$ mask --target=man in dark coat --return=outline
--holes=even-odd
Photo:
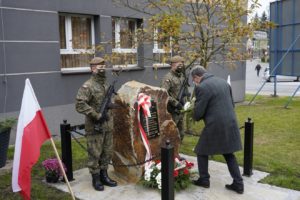
[[[257,72],[257,77],[259,77],[259,75],[261,68],[262,68],[260,64],[257,64],[255,68],[255,69]]]
[[[199,67],[195,67],[191,73],[193,80],[196,85],[195,90],[195,96],[196,98],[194,110],[194,119],[197,121],[204,119],[205,126],[202,132],[199,140],[194,150],[197,155],[198,167],[200,178],[194,182],[194,184],[202,187],[209,188],[210,184],[209,180],[210,176],[208,172],[208,156],[211,155],[222,154],[226,160],[229,171],[233,180],[233,184],[224,186],[228,189],[236,192],[242,194],[244,190],[243,180],[241,176],[238,164],[235,157],[234,152],[238,151],[242,149],[240,134],[234,110],[234,104],[231,92],[231,86],[224,80],[206,72],[205,68]]]

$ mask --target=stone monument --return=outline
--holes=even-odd
[[[147,151],[139,128],[142,127],[147,138],[152,157],[156,160],[160,160],[161,145],[165,143],[166,139],[169,139],[174,147],[174,155],[178,156],[180,141],[178,130],[170,114],[168,113],[167,108],[168,95],[165,89],[148,85],[135,81],[131,81],[126,83],[119,89],[118,94],[115,99],[116,104],[120,105],[120,109],[114,109],[113,112],[114,130],[113,134],[114,140],[114,154],[112,160],[114,167],[115,174],[120,178],[130,183],[138,182],[143,174],[144,170],[144,165],[132,166],[145,161]],[[151,98],[151,105],[150,109],[151,117],[148,118],[144,116],[143,110],[138,111],[138,100],[138,96],[141,94]],[[121,165],[132,165],[127,167]]]

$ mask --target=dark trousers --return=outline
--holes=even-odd
[[[257,76],[259,76],[260,70],[257,70]]]
[[[234,154],[232,153],[228,154],[223,154],[224,157],[226,161],[228,168],[229,171],[234,183],[239,184],[243,184],[243,179],[240,172],[239,167]],[[198,169],[200,177],[203,181],[209,181],[210,176],[208,172],[208,155],[197,155]]]

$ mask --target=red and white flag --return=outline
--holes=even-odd
[[[40,154],[40,148],[47,139],[51,138],[51,134],[48,128],[40,107],[35,95],[32,87],[28,78],[25,82],[25,87],[23,95],[21,108],[18,120],[15,147],[13,165],[12,182],[12,186],[13,192],[20,192],[24,200],[30,199],[31,181],[31,170],[33,165],[38,161]]]
[[[152,157],[151,150],[149,142],[147,138],[147,135],[141,123],[140,116],[141,115],[139,115],[141,108],[146,119],[147,128],[149,127],[148,124],[148,117],[151,117],[150,109],[151,105],[151,97],[143,93],[139,93],[137,100],[138,102],[138,115],[137,113],[138,119],[140,132],[146,151],[145,161],[148,160],[150,160]],[[147,168],[151,165],[151,162],[146,162],[145,165],[146,169]]]

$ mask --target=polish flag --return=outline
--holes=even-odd
[[[25,87],[23,95],[21,108],[20,113],[18,120],[16,138],[14,155],[12,177],[12,186],[13,192],[18,192],[22,195],[23,199],[30,199],[31,181],[31,170],[34,164],[38,161],[40,154],[40,148],[46,140],[51,138],[50,132],[48,128],[40,107],[35,95],[29,79],[26,79],[25,83]]]

